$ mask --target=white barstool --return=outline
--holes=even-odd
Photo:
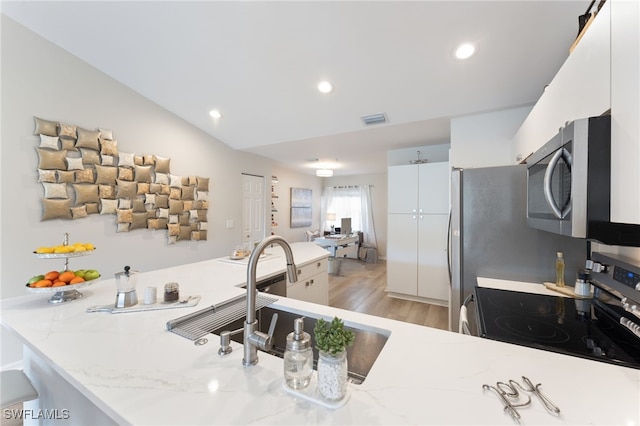
[[[5,408],[21,402],[28,401],[38,398],[38,392],[33,386],[30,380],[22,370],[6,370],[0,372],[0,396],[1,404],[0,408]]]

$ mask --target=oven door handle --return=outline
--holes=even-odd
[[[459,333],[461,334],[472,335],[468,319],[468,314],[467,305],[473,301],[473,294],[470,294],[464,301],[460,309],[459,324]]]
[[[572,157],[566,148],[563,148],[556,151],[556,152],[552,157],[547,167],[545,172],[543,186],[545,199],[548,205],[558,219],[564,219],[571,210],[571,203],[569,203],[561,210],[557,204],[553,197],[551,185],[552,183],[552,177],[560,159],[562,158],[566,163],[570,171],[572,166]]]

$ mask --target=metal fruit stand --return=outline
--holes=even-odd
[[[75,284],[67,284],[66,286],[54,287],[42,287],[36,288],[32,287],[28,284],[25,285],[29,293],[54,293],[51,297],[48,302],[53,304],[73,301],[84,296],[78,290],[89,286],[99,281],[99,277],[95,279]],[[72,258],[87,256],[92,254],[96,249],[79,252],[59,253],[38,253],[34,252],[34,256],[41,259],[64,259],[64,271],[69,271],[69,259]],[[63,246],[69,246],[69,233],[64,234]]]

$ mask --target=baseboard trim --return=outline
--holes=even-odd
[[[19,360],[17,361],[0,366],[0,371],[13,370],[21,370],[23,367],[23,360]]]
[[[400,293],[391,292],[387,291],[387,295],[394,298],[407,300],[417,302],[446,307],[449,305],[448,301],[436,299],[426,298],[415,296],[408,295]]]

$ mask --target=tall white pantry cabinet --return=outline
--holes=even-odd
[[[410,165],[389,166],[388,171],[388,226],[387,249],[387,292],[392,296],[447,306],[449,297],[446,245],[448,223],[450,182],[450,168],[447,162]]]

